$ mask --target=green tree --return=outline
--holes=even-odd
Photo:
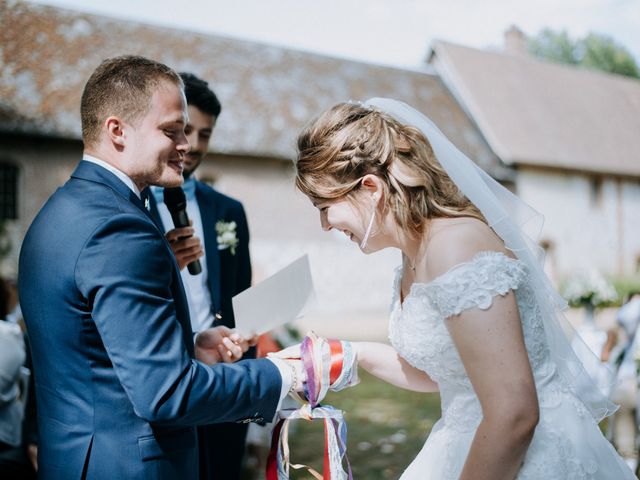
[[[581,44],[583,52],[580,64],[586,67],[598,69],[609,72],[637,78],[640,78],[640,70],[633,56],[622,46],[616,43],[612,38],[592,33],[590,33],[582,40]]]
[[[528,39],[528,49],[535,56],[553,61],[574,65],[578,65],[611,73],[640,78],[640,69],[630,52],[623,46],[619,44],[612,38],[603,34],[590,33],[581,39],[572,40],[566,31],[557,32],[546,27],[534,37]]]
[[[546,27],[534,37],[528,39],[528,49],[534,56],[562,63],[573,64],[577,65],[579,61],[576,55],[576,44],[568,35],[567,31],[556,32]]]

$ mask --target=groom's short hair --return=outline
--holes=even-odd
[[[183,90],[183,84],[181,78],[174,70],[162,63],[140,56],[127,55],[105,59],[92,74],[86,84],[82,95],[81,106],[82,137],[85,146],[95,145],[99,139],[102,122],[109,116],[114,115],[119,117],[128,122],[135,122],[147,113],[151,105],[151,98],[155,89],[161,81],[168,81],[175,84]]]

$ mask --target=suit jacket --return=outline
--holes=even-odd
[[[281,382],[277,368],[270,361],[254,360],[208,367],[193,359],[193,342],[186,299],[175,259],[163,235],[134,193],[112,173],[94,164],[82,161],[66,184],[49,199],[28,230],[21,250],[19,287],[22,308],[30,337],[36,378],[39,437],[39,473],[40,479],[111,478],[197,479],[196,424],[272,418],[279,399]]]
[[[202,182],[196,181],[196,196],[202,220],[203,232],[203,241],[206,254],[208,277],[208,284],[212,302],[212,313],[220,315],[221,319],[215,321],[214,326],[223,325],[231,328],[235,327],[231,298],[251,286],[251,274],[252,276],[249,248],[249,232],[244,208],[240,202],[217,191]],[[235,222],[238,244],[233,254],[229,248],[222,249],[218,248],[215,226],[218,221]],[[154,196],[150,195],[150,211],[158,226],[162,224]]]

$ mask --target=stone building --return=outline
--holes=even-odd
[[[199,177],[243,202],[248,214],[256,282],[304,253],[309,253],[319,304],[304,324],[321,332],[364,337],[384,336],[393,269],[401,260],[398,251],[385,251],[366,257],[342,235],[321,232],[317,211],[292,186],[296,134],[309,119],[336,102],[380,96],[400,99],[424,111],[461,150],[547,217],[541,240],[548,253],[548,270],[557,280],[587,265],[618,276],[637,273],[640,262],[640,81],[548,63],[528,57],[517,45],[524,44],[516,31],[509,32],[513,46],[502,52],[489,52],[435,41],[427,63],[419,70],[396,69],[313,54],[241,40],[160,27],[12,0],[0,0],[0,218],[6,226],[14,248],[2,266],[4,274],[16,275],[18,249],[26,229],[45,200],[68,178],[81,156],[79,101],[84,83],[103,58],[123,54],[141,54],[164,62],[180,71],[190,71],[209,81],[224,105],[209,152],[199,171]]]
[[[582,268],[594,268],[604,273],[617,276],[631,276],[640,272],[640,80],[548,62],[530,57],[523,49],[522,33],[513,27],[506,35],[506,49],[502,52],[483,51],[439,41],[433,45],[429,61],[477,127],[501,162],[515,171],[513,190],[546,217],[540,241],[547,250],[547,269],[557,281]]]
[[[78,104],[83,86],[92,71],[104,58],[124,54],[141,54],[164,62],[180,71],[190,71],[210,82],[223,106],[208,155],[199,170],[199,176],[222,191],[241,200],[246,208],[252,236],[251,247],[256,282],[304,253],[309,253],[319,302],[310,322],[320,332],[340,325],[341,331],[361,336],[384,334],[393,269],[399,262],[399,252],[382,252],[367,258],[342,236],[321,232],[317,211],[294,189],[292,163],[297,133],[308,120],[336,102],[382,96],[403,100],[428,113],[460,148],[497,176],[508,175],[476,127],[429,65],[418,71],[401,70],[323,56],[234,39],[160,27],[22,2],[0,0],[0,178],[2,182],[3,218],[7,218],[14,249],[4,265],[5,272],[16,275],[17,255],[22,237],[41,205],[67,178],[79,160],[82,150]],[[376,318],[375,327],[361,328],[368,318]]]

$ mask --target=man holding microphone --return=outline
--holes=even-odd
[[[196,179],[194,174],[207,153],[214,128],[221,112],[221,106],[217,97],[205,81],[189,73],[179,73],[185,85],[188,116],[185,132],[191,148],[185,155],[183,175],[186,180],[182,186],[190,227],[174,228],[176,196],[183,195],[178,189],[165,189],[161,187],[151,187],[150,210],[152,215],[163,228],[178,262],[189,305],[192,330],[198,332],[212,327],[211,333],[219,331],[221,336],[235,326],[231,298],[251,286],[251,267],[249,249],[249,232],[245,213],[241,203],[217,191]],[[226,423],[199,427],[200,467],[200,479],[236,480],[240,478],[248,424]],[[255,358],[255,349],[251,348],[242,358]],[[237,359],[237,352],[232,352],[233,359]]]

